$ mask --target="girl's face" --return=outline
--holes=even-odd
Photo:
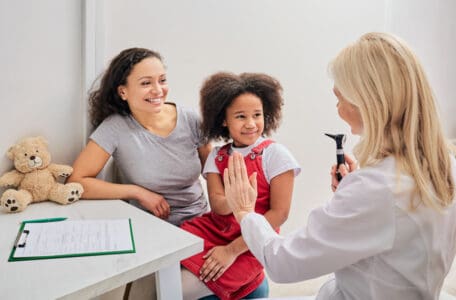
[[[347,101],[336,87],[334,86],[333,91],[336,96],[338,100],[337,107],[339,116],[347,123],[348,123],[351,128],[351,132],[354,134],[359,135],[363,132],[363,123],[360,112],[358,107]]]
[[[152,57],[148,57],[136,64],[127,78],[127,83],[118,87],[118,93],[123,100],[128,102],[129,107],[133,114],[142,113],[156,113],[160,112],[168,94],[168,87],[165,69],[162,63],[158,58]]]
[[[255,95],[250,93],[238,95],[227,108],[224,122],[222,126],[226,126],[233,141],[235,147],[245,147],[251,145],[262,135],[264,128],[264,122],[263,107],[261,99]]]

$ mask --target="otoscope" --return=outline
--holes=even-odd
[[[336,155],[337,159],[336,176],[338,181],[342,180],[342,176],[339,171],[339,165],[344,164],[345,164],[345,162],[343,146],[346,140],[346,136],[343,134],[331,134],[325,133],[325,135],[335,140],[336,142]]]

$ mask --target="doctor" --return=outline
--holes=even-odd
[[[226,198],[236,218],[241,225],[243,237],[251,251],[265,267],[271,279],[281,283],[302,281],[333,272],[335,277],[324,284],[317,295],[317,299],[438,299],[444,278],[448,272],[456,253],[456,211],[455,194],[456,160],[449,154],[452,150],[443,135],[432,92],[422,68],[415,56],[405,43],[393,35],[381,33],[368,33],[341,51],[330,66],[333,77],[339,115],[351,126],[352,133],[360,135],[361,139],[354,152],[360,166],[359,170],[351,157],[346,157],[348,164],[339,170],[344,177],[340,183],[336,180],[334,166],[332,172],[333,198],[323,206],[313,210],[309,216],[307,226],[287,236],[279,236],[271,227],[264,217],[253,212],[257,192],[255,173],[248,179],[241,155],[236,153],[230,159],[224,174]]]

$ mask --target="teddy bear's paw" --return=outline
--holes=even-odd
[[[28,191],[22,190],[17,190],[9,189],[4,192],[0,200],[0,207],[3,211],[11,213],[15,212],[19,212],[24,211],[28,204],[32,202],[32,195]]]
[[[66,178],[70,176],[70,173],[60,173],[59,176],[63,178]]]
[[[18,212],[20,207],[17,201],[13,198],[7,198],[3,200],[0,205],[1,205],[3,209],[9,212]]]
[[[78,189],[72,189],[70,192],[70,194],[68,198],[67,199],[68,203],[71,203],[76,201],[80,199],[81,195]]]
[[[61,204],[69,204],[79,200],[81,197],[84,190],[83,189],[82,185],[78,183],[68,183],[64,185],[63,184],[59,184],[51,191],[49,199],[53,201],[57,202]]]
[[[72,203],[79,200],[81,197],[84,190],[83,189],[82,185],[81,185],[78,183],[69,183],[65,185],[67,189],[67,203]]]

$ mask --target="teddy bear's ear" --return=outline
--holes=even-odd
[[[6,154],[7,156],[10,160],[14,160],[14,154],[16,147],[17,146],[11,146],[8,150]]]

